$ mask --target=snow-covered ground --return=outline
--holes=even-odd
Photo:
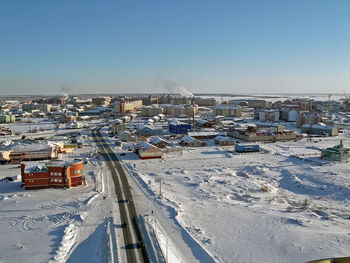
[[[348,179],[350,168],[348,163],[323,163],[318,160],[319,149],[339,144],[340,138],[344,140],[345,147],[350,147],[350,140],[346,133],[342,137],[317,139],[313,141],[288,142],[269,144],[262,144],[262,151],[258,153],[238,154],[232,151],[232,147],[217,147],[187,148],[181,153],[166,154],[163,159],[139,160],[130,152],[124,158],[125,166],[157,196],[159,192],[159,177],[162,182],[162,196],[158,200],[162,205],[175,212],[174,219],[218,262],[291,262],[302,262],[313,259],[348,255],[350,251],[349,225],[350,221],[350,184]],[[159,234],[159,238],[164,242],[164,234]],[[171,243],[171,234],[168,238]]]
[[[165,154],[163,159],[141,160],[133,153],[126,150],[126,143],[121,147],[113,147],[116,153],[127,152],[122,158],[126,171],[130,173],[130,185],[134,195],[133,200],[139,212],[143,231],[148,231],[150,239],[159,243],[162,250],[152,257],[164,258],[171,262],[253,262],[262,260],[266,262],[302,262],[317,258],[343,256],[350,254],[350,216],[349,164],[319,162],[320,149],[336,145],[342,138],[346,148],[350,146],[349,133],[337,137],[268,144],[261,144],[261,152],[245,154],[234,153],[232,146],[223,147],[211,146],[196,148],[186,148],[182,151]],[[67,190],[55,189],[25,191],[20,188],[20,171],[17,165],[0,165],[0,177],[14,176],[17,182],[0,184],[0,262],[114,262],[121,252],[110,247],[118,247],[116,237],[122,239],[121,229],[115,227],[118,217],[118,209],[108,168],[99,160],[91,138],[86,141],[87,147],[77,148],[72,154],[62,155],[64,159],[82,158],[89,162],[83,166],[88,185]],[[107,128],[102,131],[110,145],[114,145],[115,139],[108,137]],[[161,179],[161,196],[159,196],[159,179]]]
[[[18,179],[14,182],[0,184],[0,227],[1,231],[0,246],[0,262],[108,262],[113,256],[109,248],[110,240],[108,227],[110,223],[110,210],[111,204],[102,199],[101,194],[105,192],[105,184],[102,180],[106,179],[100,174],[108,174],[108,169],[96,158],[94,147],[76,148],[72,154],[62,156],[66,160],[77,158],[84,158],[89,162],[84,167],[84,172],[88,185],[69,189],[47,189],[26,191],[21,188],[20,168],[16,165],[0,165],[0,179],[8,175]]]

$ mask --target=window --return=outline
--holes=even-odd
[[[57,180],[60,182],[62,182],[62,179]]]

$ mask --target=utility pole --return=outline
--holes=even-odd
[[[161,190],[161,184],[162,186],[161,177],[159,180],[159,195],[161,196],[162,195]]]
[[[161,178],[157,178],[156,177],[155,182],[159,182],[159,196],[163,195],[161,193],[161,186],[162,182],[161,184]]]
[[[195,130],[195,111],[194,100],[194,96],[191,97],[192,111],[192,129]]]

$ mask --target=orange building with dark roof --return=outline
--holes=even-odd
[[[81,161],[77,161],[71,162],[59,161],[55,161],[44,163],[38,163],[30,165],[28,162],[26,168],[26,164],[22,163],[21,166],[22,184],[26,190],[33,189],[56,188],[68,188],[77,186],[82,185],[84,176],[83,173],[83,165]]]

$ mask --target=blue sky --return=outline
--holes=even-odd
[[[230,1],[212,0],[184,1],[80,0],[0,0],[0,95],[17,94],[58,94],[62,87],[70,87],[70,93],[93,93],[164,92],[164,88],[157,84],[159,79],[168,79],[183,85],[192,92],[259,93],[303,92],[307,93],[350,92],[350,0],[289,0],[255,0]]]

